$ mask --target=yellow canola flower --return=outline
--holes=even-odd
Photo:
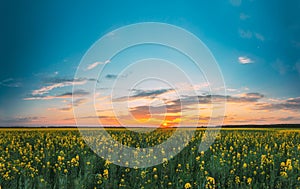
[[[289,177],[288,176],[288,174],[286,172],[282,171],[281,173],[280,171],[280,175],[285,178]]]
[[[249,177],[247,180],[247,184],[249,184],[249,186],[252,182],[252,178]]]
[[[64,157],[60,156],[58,156],[57,159],[59,161],[63,161],[64,159]]]
[[[103,173],[103,177],[106,178],[108,178],[109,177],[109,173],[108,169],[105,169]]]
[[[191,184],[190,183],[186,183],[184,186],[185,189],[189,189],[192,188]]]
[[[212,177],[207,177],[207,181],[213,184],[215,184],[215,179]]]
[[[146,177],[146,172],[144,171],[141,172],[141,177],[144,178]]]
[[[239,176],[237,176],[235,177],[235,181],[238,185],[240,183],[240,179]]]

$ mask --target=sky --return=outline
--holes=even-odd
[[[209,119],[222,118],[224,125],[300,123],[300,11],[300,2],[296,0],[286,1],[275,0],[271,2],[255,0],[193,1],[139,1],[135,0],[125,1],[36,1],[2,1],[0,7],[1,27],[0,44],[1,52],[0,87],[0,126],[30,126],[91,125],[98,121],[101,125],[175,126],[179,124],[200,126],[210,124]],[[95,42],[105,35],[112,38],[116,37],[111,32],[121,27],[142,22],[155,22],[173,25],[193,34],[209,49],[219,67],[225,86],[225,93],[206,78],[195,66],[194,62],[177,49],[157,44],[145,44],[129,47],[108,59],[102,59],[82,65],[85,55]],[[213,109],[217,109],[227,99],[225,112],[212,113]],[[76,77],[80,69],[87,74],[83,77]],[[143,76],[147,77],[160,75],[160,79],[155,78],[143,80]],[[169,31],[165,30],[159,35],[168,37]],[[136,36],[130,36],[124,40],[133,41]],[[178,43],[184,43],[184,38],[177,37]],[[101,75],[95,70],[104,67]],[[209,61],[203,58],[203,62]]]

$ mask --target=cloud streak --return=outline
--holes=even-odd
[[[103,64],[107,64],[110,63],[110,60],[106,60],[105,62],[96,62],[89,65],[88,66],[86,69],[87,70],[91,70],[95,68],[99,65]]]
[[[52,90],[56,88],[60,88],[68,86],[77,85],[82,85],[86,83],[88,79],[56,79],[54,80],[49,82],[50,85],[44,86],[39,89],[35,90],[32,91],[32,95],[41,95],[49,93]]]
[[[43,96],[42,95],[36,96],[36,95],[22,99],[25,100],[45,100],[58,99],[71,98],[72,96],[75,97],[82,97],[89,94],[89,92],[82,90],[77,90],[72,93],[73,92],[68,92],[61,94],[57,95],[53,95]]]
[[[118,76],[119,75],[113,74],[108,74],[104,77],[107,79],[116,79]]]
[[[15,88],[21,87],[22,84],[20,84],[22,83],[12,78],[8,78],[6,79],[5,79],[1,81],[0,82],[0,86]]]
[[[19,126],[16,124],[26,124],[34,122],[38,122],[38,121],[46,119],[46,117],[30,116],[14,116],[16,117],[6,118],[0,118],[0,125],[2,126],[6,126],[10,125],[15,126]]]
[[[166,94],[170,92],[174,92],[174,89],[163,89],[147,90],[133,89],[134,94],[128,97],[126,96],[120,97],[113,100],[116,102],[131,100],[135,100],[143,98],[151,99],[155,98],[160,95]]]
[[[248,57],[246,56],[241,56],[239,57],[238,58],[238,62],[241,64],[247,64],[254,63],[254,61]]]
[[[239,96],[234,96],[214,95],[192,96],[188,96],[180,98],[182,99],[177,99],[170,101],[163,105],[157,106],[147,106],[149,105],[132,107],[130,110],[131,113],[135,115],[143,115],[149,118],[150,114],[172,113],[179,113],[182,111],[194,109],[188,106],[197,105],[205,105],[216,104],[225,102],[230,103],[253,103],[257,102],[261,99],[264,98],[264,95],[259,93],[244,93],[246,94],[242,94]]]
[[[290,98],[281,102],[277,103],[264,103],[258,104],[258,105],[257,109],[262,110],[285,110],[296,111],[300,111],[300,97],[295,97],[297,98]]]
[[[260,41],[262,42],[265,41],[265,37],[260,33],[248,30],[240,29],[238,31],[239,35],[241,38],[250,39],[255,38]],[[248,18],[244,16],[243,18],[247,19],[245,18]]]

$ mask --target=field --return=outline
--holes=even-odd
[[[198,151],[198,146],[204,133],[204,129],[198,129],[189,144],[177,155],[171,159],[165,160],[162,164],[146,168],[128,168],[115,165],[97,156],[86,144],[77,129],[0,129],[0,188],[75,188],[152,188],[234,188],[300,188],[300,129],[222,129],[212,146],[206,151]],[[163,129],[144,135],[134,133],[127,130],[113,129],[108,132],[117,140],[129,146],[140,147],[152,146],[165,140],[172,135],[173,130]]]

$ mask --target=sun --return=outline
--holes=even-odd
[[[163,122],[161,125],[162,128],[165,128],[169,126],[170,125],[166,122]]]

